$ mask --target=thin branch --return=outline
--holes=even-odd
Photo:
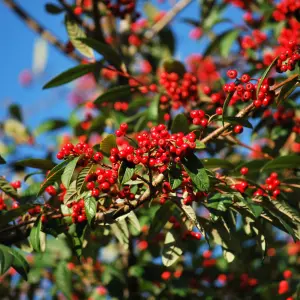
[[[172,21],[174,17],[192,2],[192,0],[182,0],[180,1],[172,7],[172,9],[167,12],[159,21],[154,24],[152,28],[146,31],[144,37],[146,38],[144,39],[150,40],[158,33],[167,25]]]
[[[77,54],[74,52],[69,53],[68,49],[64,43],[58,40],[58,38],[49,31],[46,29],[41,25],[31,16],[17,4],[12,0],[3,0],[6,5],[10,8],[25,22],[27,26],[37,33],[44,39],[54,46],[63,53],[73,59],[79,62],[83,61],[82,60],[82,57]]]
[[[98,41],[104,42],[105,40],[103,34],[102,29],[100,24],[101,16],[99,12],[99,2],[94,0],[93,3],[93,16],[95,29],[94,32],[94,38],[100,40]]]

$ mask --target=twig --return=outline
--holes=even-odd
[[[65,44],[58,40],[58,38],[51,33],[51,32],[47,30],[42,26],[31,16],[17,4],[12,0],[3,0],[6,5],[10,8],[25,22],[27,26],[37,33],[44,39],[54,46],[63,53],[75,60],[79,62],[83,61],[82,60],[82,57],[77,54],[74,52],[69,53],[68,49]]]
[[[99,11],[99,1],[95,1],[95,0],[93,2],[93,16],[95,29],[94,32],[94,37],[102,42],[104,42],[105,41],[102,30],[100,25],[100,21],[101,17]]]
[[[187,6],[193,1],[191,0],[182,0],[180,1],[172,7],[172,9],[168,11],[162,19],[155,23],[152,28],[146,31],[144,37],[146,38],[144,39],[150,40],[158,33],[169,23],[173,20],[173,18]]]

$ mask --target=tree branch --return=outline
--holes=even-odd
[[[37,33],[44,39],[54,46],[63,53],[73,59],[79,62],[83,61],[82,60],[82,57],[77,54],[74,52],[70,53],[67,48],[65,44],[58,40],[58,38],[49,31],[42,26],[31,16],[17,4],[12,0],[3,0],[6,5],[13,11],[25,22],[27,26]]]
[[[158,33],[167,25],[172,21],[174,17],[192,2],[192,0],[182,0],[180,1],[172,7],[172,9],[167,12],[163,18],[154,24],[152,28],[146,31],[144,37],[146,38],[144,39],[150,40]]]

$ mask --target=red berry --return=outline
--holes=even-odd
[[[77,15],[81,15],[83,11],[82,7],[78,6],[77,5],[74,9],[74,14]]]
[[[288,279],[292,277],[292,272],[289,270],[285,270],[283,273],[284,278],[287,279]]]
[[[243,127],[240,125],[236,125],[234,128],[234,133],[239,134],[243,132]]]
[[[222,107],[218,107],[216,110],[216,114],[218,115],[222,115],[223,111],[223,108]]]
[[[245,83],[248,83],[249,82],[251,78],[249,74],[243,74],[241,78],[241,81]]]
[[[227,76],[232,79],[236,78],[237,76],[237,71],[235,70],[228,70],[227,72]]]
[[[243,167],[243,169],[242,167],[240,171],[241,175],[246,175],[248,173],[249,169],[247,167]]]

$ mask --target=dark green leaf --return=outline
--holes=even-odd
[[[0,275],[3,275],[12,265],[13,261],[13,257],[10,252],[10,248],[3,245],[0,245]]]
[[[219,211],[226,211],[229,206],[233,203],[233,196],[228,194],[223,194],[217,193],[208,199],[208,204],[207,202],[206,207],[212,208]]]
[[[45,170],[49,170],[55,167],[57,165],[49,159],[23,159],[25,160],[17,161],[15,164],[19,166],[28,167]]]
[[[238,124],[248,128],[253,128],[252,124],[245,118],[235,117],[223,117],[223,121],[226,122],[230,123],[231,124]]]
[[[9,110],[10,116],[16,119],[21,122],[22,122],[22,113],[20,108],[19,105],[15,104],[13,104],[9,106]]]
[[[123,65],[122,60],[120,56],[112,47],[108,45],[91,38],[80,38],[79,40],[86,45],[93,49],[97,52],[102,55],[104,59],[110,63],[112,65],[119,69]]]
[[[110,156],[111,149],[113,148],[117,148],[116,137],[116,136],[112,134],[108,134],[102,141],[100,144],[100,150],[105,154],[108,156]]]
[[[300,156],[294,155],[289,155],[287,156],[282,156],[274,159],[265,164],[261,170],[261,171],[265,171],[275,169],[293,168],[297,168],[300,167]]]
[[[67,15],[66,14],[65,23],[68,35],[70,40],[73,45],[80,53],[89,58],[94,58],[94,54],[92,49],[80,40],[82,38],[86,38],[86,34],[85,33],[76,22],[76,21]]]
[[[183,253],[182,247],[180,244],[180,239],[174,236],[174,234],[170,231],[166,234],[162,255],[162,261],[164,265],[164,266],[168,267],[175,263]]]
[[[278,57],[276,57],[268,67],[265,71],[261,77],[261,79],[259,80],[256,92],[257,98],[259,93],[262,83],[263,84],[264,79],[267,78],[268,75],[275,64],[277,63]]]
[[[172,59],[168,59],[163,62],[163,67],[166,72],[169,73],[175,72],[176,73],[180,76],[184,76],[183,75],[186,71],[184,64],[179,61]]]
[[[48,82],[48,83],[43,86],[43,89],[46,89],[56,87],[70,82],[89,73],[94,71],[97,67],[97,63],[93,63],[91,64],[82,64],[67,70],[57,76]]]
[[[69,187],[72,177],[77,165],[78,160],[82,157],[80,156],[73,158],[65,167],[63,173],[61,177],[61,180],[64,186],[67,188]]]
[[[172,133],[176,133],[183,132],[185,134],[187,134],[189,131],[189,124],[187,119],[184,114],[177,114],[172,123],[171,131]]]
[[[96,214],[97,210],[97,203],[95,199],[96,198],[91,197],[87,197],[89,198],[84,199],[85,208],[85,212],[87,217],[88,223],[91,224],[91,222]]]
[[[124,100],[128,100],[128,99],[132,94],[132,92],[133,88],[128,85],[122,85],[120,86],[114,87],[109,89],[98,97],[94,102],[94,105],[99,108],[101,108],[101,104],[104,102],[108,102],[112,103]]]
[[[0,190],[1,190],[6,194],[11,197],[15,199],[17,199],[19,198],[19,194],[18,196],[17,192],[4,177],[0,177]]]
[[[165,225],[169,219],[169,218],[172,214],[175,208],[175,204],[170,201],[168,201],[160,207],[156,212],[154,217],[151,223],[148,235],[150,239],[151,238],[153,237],[157,234],[158,234]]]
[[[12,248],[8,249],[13,257],[13,260],[12,267],[22,276],[24,280],[27,280],[27,275],[29,271],[30,267],[28,263],[21,252],[19,250]]]
[[[203,159],[201,160],[205,168],[210,169],[220,168],[223,169],[233,169],[234,167],[234,165],[228,161],[223,159],[213,158],[206,158],[208,159]]]
[[[55,182],[59,182],[62,174],[64,171],[65,166],[72,160],[74,159],[72,157],[68,159],[57,165],[51,170],[46,179],[43,183],[37,195],[38,196],[40,196],[44,191],[47,187],[55,183]]]
[[[193,154],[192,153],[188,155],[184,157],[183,156],[182,162],[185,169],[198,191],[208,191],[209,187],[209,178],[205,170],[203,165],[199,159]]]
[[[45,132],[53,131],[64,127],[67,126],[68,123],[66,121],[58,119],[53,119],[45,121],[34,130],[36,136],[41,134]]]
[[[0,164],[6,164],[6,162],[4,158],[0,155]]]
[[[77,182],[75,179],[69,186],[64,196],[64,204],[67,204],[72,201],[76,198],[79,193],[80,195],[80,191],[79,189],[77,194],[76,184],[77,186]],[[83,183],[85,182],[84,180]]]
[[[63,8],[61,8],[51,3],[47,3],[45,6],[46,11],[51,14],[59,14],[64,11]]]
[[[58,289],[59,290],[62,292],[67,299],[71,299],[72,293],[72,275],[70,270],[68,269],[67,264],[65,261],[60,261],[56,269],[54,274],[55,276],[55,282]]]
[[[134,175],[135,169],[135,165],[132,163],[127,162],[129,161],[123,161],[119,169],[118,179],[120,184],[124,184],[128,182],[132,177]]]
[[[224,102],[223,107],[222,118],[223,126],[225,121],[224,119],[226,115],[227,109],[231,99],[232,99],[232,97],[234,93],[235,92],[232,92],[228,93],[228,94]]]
[[[169,174],[169,180],[171,187],[172,190],[176,190],[181,185],[182,181],[182,177],[181,170],[178,168],[171,168]]]
[[[42,250],[41,247],[41,243],[40,236],[42,224],[41,220],[41,216],[40,218],[39,216],[31,230],[29,238],[30,243],[34,251],[39,252]]]
[[[298,81],[298,77],[297,77],[290,81],[284,85],[281,89],[277,99],[277,105],[278,105],[284,100],[288,98],[291,93],[295,90],[298,85],[297,86]]]

